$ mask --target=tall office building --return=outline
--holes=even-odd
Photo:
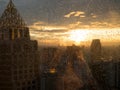
[[[37,79],[39,77],[38,60],[37,41],[31,40],[30,39],[29,29],[26,25],[15,7],[15,6],[12,1],[13,0],[10,0],[7,6],[0,19],[0,90],[38,90],[38,86]]]
[[[101,54],[101,43],[99,39],[94,39],[91,44],[91,48],[90,46],[91,52],[91,61],[93,62],[97,62],[95,61],[100,60]]]

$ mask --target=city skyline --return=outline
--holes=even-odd
[[[59,0],[53,0],[50,2],[47,0],[39,0],[41,1],[35,0],[24,0],[16,1],[18,0],[13,0],[16,5],[18,10],[22,13],[22,17],[23,17],[30,28],[31,35],[32,39],[37,39],[39,43],[40,44],[45,45],[43,44],[58,45],[69,45],[74,44],[78,45],[82,43],[83,42],[91,42],[93,38],[94,39],[100,39],[104,42],[119,42],[120,40],[120,19],[119,21],[120,15],[119,17],[120,11],[119,12],[120,6],[120,1],[118,0],[105,0],[107,1],[101,0],[97,1],[93,0],[79,0],[81,1],[74,0],[76,1],[71,0],[67,1]],[[10,0],[0,0],[1,5],[0,8],[0,14],[2,14],[5,6],[6,8],[7,2]]]
[[[28,20],[25,24],[24,18],[21,17],[21,14],[14,3],[13,0],[9,0],[9,1],[0,18],[0,90],[119,90],[120,88],[119,83],[120,85],[120,66],[119,68],[120,62],[120,45],[111,47],[107,46],[103,46],[103,40],[112,41],[113,39],[118,42],[119,34],[120,31],[118,27],[112,28],[101,28],[99,27],[96,31],[96,28],[85,28],[83,24],[84,29],[76,28],[72,28],[62,27],[61,29],[61,25],[57,22],[56,26],[48,26],[54,22],[49,22],[46,27],[40,22],[42,24],[36,23],[34,25],[34,22],[30,24],[30,20],[35,20],[27,15],[26,19],[29,18],[29,23]],[[76,11],[78,12],[71,12],[63,16],[66,18],[71,18],[74,14],[74,17],[87,18],[84,12]],[[79,44],[88,44],[85,42],[88,42],[92,40],[90,47],[83,46],[79,46]],[[49,47],[48,44],[51,45],[60,45],[56,47]],[[98,16],[93,16],[94,19]],[[92,39],[94,38],[101,38],[99,39]],[[31,30],[30,34],[29,26]],[[44,22],[45,26],[47,24]],[[39,27],[40,25],[43,25],[39,28]],[[7,0],[3,0],[4,2]],[[74,3],[75,1],[71,1]],[[40,46],[38,45],[42,45],[44,46]],[[37,28],[38,25],[38,30]]]

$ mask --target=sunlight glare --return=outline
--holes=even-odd
[[[74,44],[78,44],[83,41],[87,41],[86,40],[88,33],[88,31],[86,30],[73,30],[69,32],[69,36],[70,34],[69,39],[69,40],[73,40],[72,41],[76,43]]]

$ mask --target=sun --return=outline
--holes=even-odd
[[[81,42],[86,40],[88,33],[86,30],[73,30],[69,32],[69,40],[73,41],[74,42],[76,43],[74,44],[79,44]]]

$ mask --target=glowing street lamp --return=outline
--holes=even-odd
[[[52,68],[48,71],[52,74],[56,73],[56,69],[54,68]]]

